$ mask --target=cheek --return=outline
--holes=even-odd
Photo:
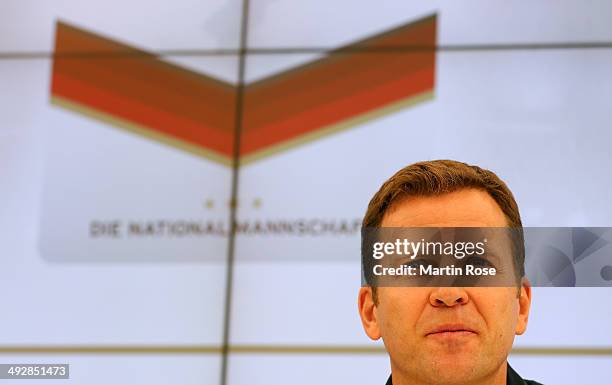
[[[388,337],[408,337],[415,332],[415,329],[418,318],[423,309],[423,297],[416,288],[384,288],[387,290],[380,293],[378,311],[378,316],[381,334],[383,338]]]
[[[519,306],[515,289],[505,289],[499,291],[486,293],[481,294],[479,302],[481,313],[490,329],[497,339],[511,336],[513,338],[516,325],[518,321]]]

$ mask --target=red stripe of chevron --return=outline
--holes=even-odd
[[[435,82],[436,15],[432,15],[340,48],[321,59],[267,78],[245,87],[240,157],[254,159],[275,149],[329,132],[330,128],[339,127],[404,101],[417,100],[433,91]],[[203,154],[215,154],[214,158],[230,163],[232,157],[235,126],[236,86],[163,61],[151,54],[110,39],[58,22],[57,27],[51,91],[53,96],[82,111],[88,111],[110,122],[138,127],[136,132],[174,146]]]

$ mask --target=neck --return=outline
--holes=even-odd
[[[467,381],[460,381],[460,379],[456,379],[452,382],[444,383],[444,385],[506,385],[507,381],[507,362],[504,362],[498,369],[488,375]],[[391,363],[392,369],[392,381],[393,385],[443,385],[438,379],[432,379],[431,381],[415,378],[404,372],[403,372],[396,368]]]

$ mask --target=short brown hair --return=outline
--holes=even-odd
[[[407,196],[435,196],[470,188],[479,189],[489,194],[501,208],[507,220],[509,227],[522,229],[522,224],[518,206],[511,191],[503,181],[493,172],[476,166],[452,160],[434,160],[415,163],[401,169],[385,182],[370,201],[362,223],[362,230],[380,226],[386,212],[393,203]],[[520,244],[515,253],[514,263],[518,282],[524,275],[524,246],[521,230]]]

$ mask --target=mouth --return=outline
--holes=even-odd
[[[427,332],[426,336],[442,337],[467,336],[476,335],[477,333],[475,330],[463,324],[444,324],[436,327]]]

